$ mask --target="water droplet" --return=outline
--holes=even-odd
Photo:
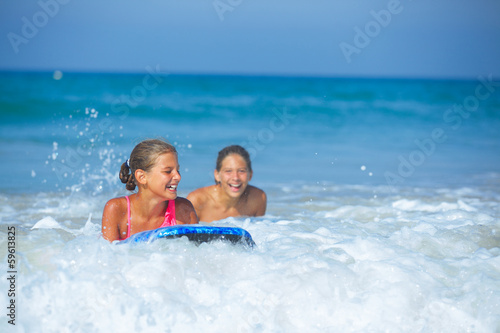
[[[61,71],[57,70],[56,71],[55,70],[53,74],[53,78],[54,80],[58,80],[62,79],[63,75],[63,73]]]

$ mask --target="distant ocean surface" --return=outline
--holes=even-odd
[[[8,275],[8,228],[15,227],[15,297],[9,296],[10,281],[4,278],[0,281],[0,297],[3,310],[15,300],[15,327],[6,315],[0,322],[1,332],[101,332],[105,331],[148,332],[500,332],[500,83],[486,74],[471,81],[169,75],[150,68],[142,74],[0,73],[0,225],[0,240],[3,274]],[[184,239],[136,247],[110,245],[100,237],[101,212],[107,199],[128,194],[116,174],[134,146],[143,139],[163,137],[177,147],[182,178],[178,192],[183,197],[196,188],[212,184],[217,151],[230,144],[241,144],[251,153],[254,175],[251,183],[268,193],[267,215],[256,218],[228,218],[212,225],[244,227],[251,233],[258,247],[251,251],[225,244],[195,246]]]

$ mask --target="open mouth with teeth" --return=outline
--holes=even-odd
[[[242,185],[243,184],[228,184],[230,188],[234,191],[235,191],[239,190]]]
[[[168,190],[172,191],[176,191],[177,187],[177,185],[170,185],[166,187]]]

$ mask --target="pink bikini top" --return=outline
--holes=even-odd
[[[163,223],[162,224],[159,228],[176,225],[175,204],[175,200],[169,200],[165,214],[165,218]],[[131,209],[130,200],[128,196],[126,196],[127,202],[127,234],[125,238],[123,239],[126,239],[130,237],[131,229]]]

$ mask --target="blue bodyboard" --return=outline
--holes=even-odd
[[[233,227],[216,227],[197,225],[177,225],[175,226],[165,227],[138,233],[133,235],[127,239],[120,242],[121,243],[129,243],[150,242],[159,239],[168,239],[186,237],[191,241],[198,244],[216,241],[227,241],[233,244],[239,244],[254,247],[255,244],[249,232],[241,228]]]

